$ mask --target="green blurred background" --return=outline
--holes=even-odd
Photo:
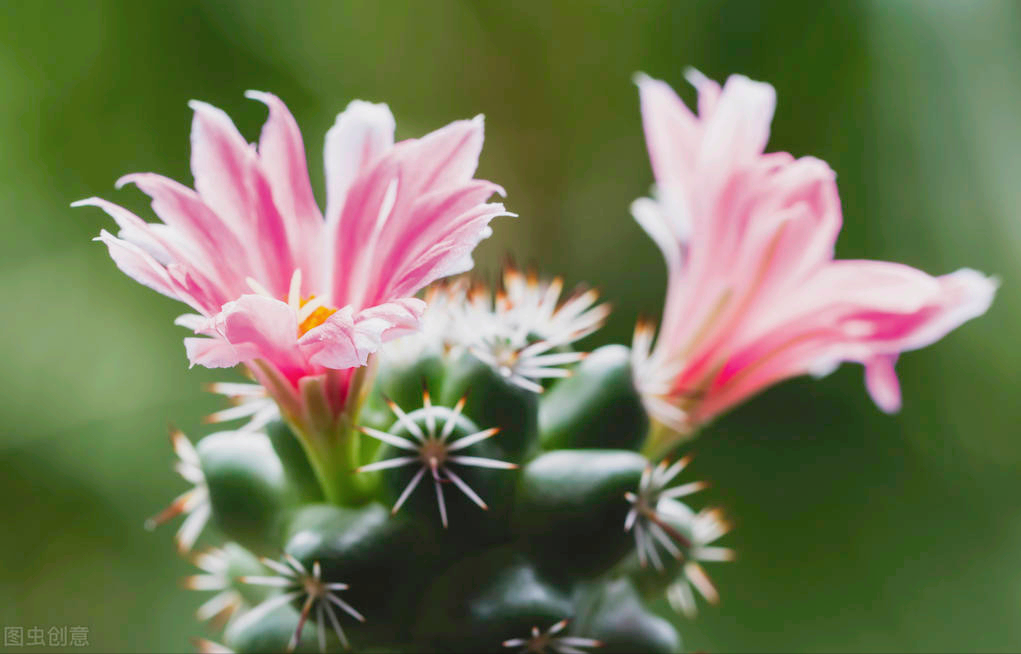
[[[186,369],[181,330],[170,323],[183,308],[127,280],[90,238],[110,222],[96,210],[70,210],[69,202],[98,193],[148,215],[141,193],[111,188],[120,174],[151,169],[190,183],[187,99],[200,98],[226,109],[250,139],[256,138],[265,108],[242,97],[244,89],[272,90],[287,102],[304,130],[316,190],[321,196],[321,138],[350,98],[389,102],[398,120],[398,137],[416,136],[456,118],[485,113],[488,133],[480,173],[507,186],[509,207],[522,216],[495,223],[496,235],[478,250],[479,269],[492,276],[505,252],[546,271],[599,286],[617,310],[593,343],[628,340],[636,314],[658,315],[665,271],[658,252],[629,216],[628,205],[651,185],[632,74],[640,70],[672,82],[690,100],[681,71],[691,65],[718,79],[737,71],[775,84],[780,98],[770,148],[823,157],[838,172],[845,219],[838,255],[897,260],[940,274],[967,265],[1000,276],[1003,285],[990,314],[900,363],[905,410],[892,418],[878,413],[864,393],[860,368],[847,366],[823,381],[796,380],[769,391],[714,425],[695,445],[694,473],[715,483],[703,499],[724,505],[739,525],[727,541],[740,550],[740,562],[711,569],[725,599],[692,622],[680,620],[688,649],[715,651],[968,651],[1021,649],[1021,459],[1019,383],[1021,189],[1021,4],[972,2],[659,2],[454,2],[40,2],[0,2],[0,304],[3,308],[0,391],[0,621],[5,625],[86,625],[95,651],[189,651],[188,637],[203,633],[191,614],[201,599],[175,583],[192,568],[173,553],[171,526],[149,534],[141,524],[184,487],[171,471],[166,422],[201,436],[199,417],[221,405],[198,386],[231,374]]]

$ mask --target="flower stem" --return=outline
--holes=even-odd
[[[678,446],[694,437],[696,432],[680,433],[652,418],[648,434],[640,452],[651,461],[656,461],[668,455]]]
[[[301,434],[299,438],[327,501],[340,505],[354,505],[363,503],[369,499],[370,489],[366,478],[352,473],[360,464],[360,434],[356,431],[347,416],[341,416],[336,429],[330,434],[319,434],[312,436]]]
[[[364,463],[361,459],[361,435],[355,428],[361,408],[367,398],[375,376],[375,358],[370,356],[368,364],[355,369],[329,370],[320,375],[303,378],[296,384],[284,377],[272,365],[260,360],[254,362],[249,368],[269,394],[276,400],[283,418],[300,443],[326,500],[339,505],[357,505],[366,502],[371,496],[376,477],[353,474],[354,470]]]

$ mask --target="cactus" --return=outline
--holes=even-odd
[[[196,640],[200,651],[677,652],[682,642],[673,623],[649,609],[661,597],[680,614],[695,614],[696,592],[714,604],[720,597],[702,564],[731,561],[735,552],[716,543],[731,527],[717,508],[694,510],[681,500],[706,486],[680,477],[690,458],[670,459],[707,422],[765,388],[795,375],[825,373],[844,360],[865,365],[867,390],[882,411],[897,411],[901,394],[894,366],[900,352],[924,347],[989,308],[997,282],[968,268],[940,277],[888,262],[832,260],[841,215],[833,173],[822,161],[763,151],[776,95],[771,86],[733,75],[724,86],[689,70],[700,97],[697,118],[663,82],[636,76],[657,187],[631,211],[663,252],[669,277],[661,324],[639,322],[631,348],[609,344],[586,355],[575,345],[602,325],[610,310],[588,289],[560,301],[564,284],[507,266],[496,293],[457,275],[472,269],[471,252],[505,208],[487,200],[503,188],[474,176],[483,139],[483,119],[455,122],[422,138],[393,143],[394,119],[386,106],[354,101],[326,137],[327,207],[322,213],[313,199],[297,124],[278,97],[250,91],[271,112],[257,146],[250,146],[222,111],[194,101],[194,191],[150,173],[124,177],[149,195],[164,224],[154,225],[98,197],[77,202],[104,209],[122,229],[99,237],[124,273],[195,310],[176,321],[195,332],[185,343],[190,362],[215,369],[243,365],[255,382],[213,385],[236,405],[208,417],[214,424],[247,418],[243,427],[209,434],[193,445],[180,431],[171,434],[179,474],[192,486],[149,522],[150,528],[184,514],[176,545],[188,554],[211,522],[221,545],[198,554],[186,587],[208,593],[196,616],[223,627],[222,642]]]
[[[346,474],[360,476],[365,496],[343,504],[325,501],[297,438],[257,385],[217,384],[211,390],[230,396],[237,406],[209,417],[215,422],[249,418],[239,430],[212,432],[193,445],[178,431],[172,437],[182,476],[195,486],[158,519],[189,511],[180,547],[187,551],[195,541],[205,515],[226,542],[193,558],[203,573],[187,578],[185,587],[211,594],[196,614],[223,628],[222,645],[200,640],[200,649],[237,651],[675,652],[682,642],[674,626],[649,609],[648,603],[671,594],[697,561],[730,559],[697,538],[704,518],[677,499],[704,487],[698,483],[673,484],[687,459],[670,464],[649,460],[640,452],[650,423],[633,381],[629,348],[606,345],[585,356],[571,345],[600,326],[609,311],[590,290],[560,302],[561,281],[543,282],[508,265],[498,295],[458,278],[430,288],[429,328],[383,349],[356,428],[361,462]],[[711,585],[695,585],[714,601]]]

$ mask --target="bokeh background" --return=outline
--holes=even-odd
[[[661,256],[629,216],[628,205],[651,185],[632,74],[638,70],[668,80],[692,99],[681,72],[692,65],[718,80],[735,71],[775,84],[780,98],[770,148],[820,156],[838,172],[845,219],[838,255],[898,260],[937,274],[968,265],[999,276],[1003,285],[991,311],[930,349],[901,358],[905,411],[885,417],[867,399],[858,367],[846,366],[823,381],[797,380],[771,390],[715,424],[696,444],[695,474],[715,484],[702,500],[723,504],[739,525],[728,542],[740,550],[741,561],[712,570],[725,599],[681,627],[691,651],[1001,651],[1021,649],[1021,404],[1019,400],[1021,251],[1021,3],[947,0],[849,2],[502,2],[498,1],[356,2],[0,1],[0,560],[0,621],[5,625],[85,625],[95,651],[189,651],[188,637],[203,633],[190,614],[201,599],[175,583],[191,566],[174,555],[171,526],[149,534],[141,524],[184,487],[171,471],[166,422],[201,436],[199,417],[221,405],[199,385],[226,375],[186,367],[175,304],[122,277],[93,237],[109,221],[97,210],[70,210],[69,202],[98,193],[148,215],[142,194],[112,187],[120,174],[151,169],[190,183],[187,99],[200,98],[226,109],[254,141],[265,109],[241,96],[245,89],[271,90],[286,100],[302,126],[320,199],[322,136],[351,98],[390,102],[401,137],[416,136],[454,119],[485,113],[488,133],[480,172],[505,185],[518,219],[502,219],[476,256],[482,273],[493,275],[506,252],[543,270],[599,286],[617,310],[593,343],[628,340],[637,314],[658,315],[665,283]]]

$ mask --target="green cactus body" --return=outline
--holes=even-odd
[[[316,562],[320,563],[325,581],[347,583],[350,587],[344,598],[363,613],[386,618],[387,622],[399,619],[416,600],[415,591],[424,581],[432,563],[437,560],[437,544],[431,526],[406,514],[391,516],[390,511],[379,503],[374,502],[358,507],[340,507],[328,504],[307,505],[296,511],[289,525],[284,550],[310,570]]]
[[[441,403],[451,406],[462,396],[469,396],[470,402],[466,407],[466,414],[481,426],[498,426],[501,431],[498,443],[501,450],[515,461],[519,461],[537,447],[539,398],[537,394],[514,385],[498,371],[466,352],[451,362],[444,380],[440,397]]]
[[[380,360],[376,380],[358,414],[360,465],[342,474],[357,475],[366,497],[345,505],[326,502],[302,446],[283,422],[274,420],[257,431],[223,432],[204,437],[196,448],[213,522],[231,541],[216,558],[195,559],[198,566],[216,571],[189,585],[195,589],[219,591],[204,614],[229,604],[229,618],[222,641],[237,652],[305,651],[422,652],[676,652],[682,642],[674,627],[644,605],[667,594],[690,605],[689,565],[698,560],[723,560],[722,549],[707,546],[716,524],[676,499],[702,486],[672,484],[686,461],[656,467],[640,453],[650,424],[633,381],[630,351],[621,345],[600,348],[584,359],[562,344],[549,348],[530,333],[520,346],[539,351],[527,365],[493,363],[499,356],[466,348],[427,347]],[[549,383],[542,380],[543,364],[580,361],[572,376]]]
[[[205,437],[196,445],[208,489],[214,522],[227,536],[255,552],[264,553],[273,551],[279,541],[283,510],[295,503],[300,495],[298,487],[288,483],[288,475],[269,438],[265,434],[246,432],[218,432]]]
[[[573,609],[568,592],[546,579],[533,563],[513,549],[505,546],[459,562],[438,576],[428,588],[416,626],[416,637],[441,651],[474,652],[498,652],[506,639],[525,633],[538,624],[552,624],[571,614]]]
[[[601,652],[617,654],[665,654],[680,651],[681,639],[675,628],[668,621],[646,610],[641,598],[628,579],[622,578],[604,583],[592,585],[587,591],[587,595],[582,601],[585,612],[578,618],[579,629],[602,642]]]
[[[605,571],[627,553],[634,540],[622,529],[628,506],[620,500],[628,490],[637,486],[647,461],[637,453],[623,450],[556,450],[537,457],[523,468],[514,520],[515,529],[525,536],[528,546],[541,554],[544,558],[557,561],[563,570],[576,570],[591,573]]]
[[[633,381],[629,349],[620,345],[609,345],[596,350],[580,363],[571,377],[562,381],[543,397],[540,414],[543,448],[547,450],[566,448],[604,448],[639,449],[648,430],[649,421]]]

